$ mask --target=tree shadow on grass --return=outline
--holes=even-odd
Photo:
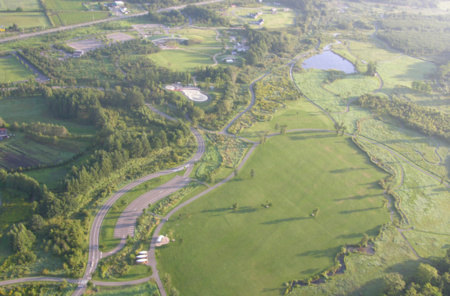
[[[308,135],[308,133],[305,134],[307,135],[293,135],[288,137],[292,140],[305,140],[313,138],[319,139],[320,138],[325,138],[336,137],[336,135],[334,134],[328,133],[312,135]]]
[[[344,173],[353,171],[366,170],[369,168],[346,168],[344,169],[330,170],[329,173],[336,174]]]
[[[297,256],[302,257],[316,257],[314,258],[325,257],[334,256],[340,251],[341,247],[340,246],[338,247],[333,247],[326,249],[318,250],[314,250],[306,251],[302,253],[297,254]]]
[[[370,207],[372,208],[361,209],[351,210],[341,211],[338,213],[343,214],[349,214],[358,212],[362,212],[374,210],[380,209],[380,207]]]
[[[260,224],[268,225],[279,224],[279,223],[288,222],[297,221],[301,220],[312,219],[312,217],[294,217],[290,218],[280,219],[275,220],[267,221]]]
[[[228,211],[232,209],[230,208],[219,208],[215,209],[213,209],[207,210],[205,209],[201,212],[204,213],[218,213]]]
[[[257,209],[253,207],[249,206],[243,206],[245,207],[241,207],[236,211],[233,212],[240,214],[251,213],[257,211]]]
[[[374,194],[370,195],[367,195],[353,196],[345,198],[338,199],[334,199],[334,201],[340,201],[355,200],[359,200],[371,197],[381,197],[384,195],[380,194]]]

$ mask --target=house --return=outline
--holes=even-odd
[[[231,5],[231,8],[236,8],[236,5]]]
[[[84,53],[84,51],[80,50],[75,50],[72,56],[76,58],[77,58],[81,57]]]
[[[277,9],[275,8],[274,8],[271,10],[272,14],[276,14],[277,13]]]
[[[264,1],[262,0],[256,0],[260,3],[262,3]]]
[[[264,20],[262,18],[256,22],[257,25],[261,25],[260,26],[264,24]]]
[[[255,19],[259,16],[257,14],[253,14],[251,13],[247,15],[250,16],[248,17]]]
[[[8,132],[6,128],[0,128],[0,140],[4,139],[8,139],[9,137]]]
[[[291,9],[287,8],[282,9],[285,11],[283,12],[286,12],[291,11],[289,10]]]
[[[114,1],[114,5],[117,6],[122,6],[123,7],[124,6],[124,2],[122,1]]]
[[[232,59],[226,59],[226,63],[230,64],[228,63],[234,63],[234,60]]]

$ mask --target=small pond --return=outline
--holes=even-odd
[[[302,67],[305,69],[311,68],[325,70],[335,70],[342,71],[348,74],[357,73],[356,69],[352,63],[331,51],[327,50],[322,53],[311,57],[307,59],[302,63]]]

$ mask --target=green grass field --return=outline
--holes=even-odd
[[[181,35],[183,39],[184,38],[188,38],[190,40],[197,42],[196,46],[205,47],[222,47],[222,46],[221,42],[216,40],[216,35],[217,35],[215,31],[210,29],[200,29],[188,28],[186,29],[180,29],[173,32],[177,35]]]
[[[226,11],[226,17],[230,17],[232,24],[240,24],[247,23],[249,24],[262,18],[264,21],[263,27],[272,28],[280,28],[292,26],[294,22],[295,12],[290,9],[289,11],[283,11],[284,7],[267,6],[255,7],[254,8],[246,7],[231,8]],[[263,14],[259,16],[255,19],[248,17],[248,14],[254,14],[258,12],[263,12]],[[277,14],[272,14],[272,8],[277,8]]]
[[[286,136],[279,136],[269,139],[266,144],[258,148],[241,171],[238,177],[180,211],[188,217],[171,221],[163,228],[162,233],[172,232],[177,240],[184,239],[182,244],[176,243],[160,249],[159,268],[161,274],[170,273],[174,286],[186,295],[272,295],[279,293],[283,283],[295,279],[304,279],[333,265],[335,255],[345,243],[357,243],[365,232],[374,236],[381,225],[389,221],[388,209],[381,207],[384,198],[377,182],[387,175],[372,166],[366,155],[357,149],[349,138],[336,136],[329,133],[293,133]],[[321,213],[315,218],[310,215],[317,207]],[[234,211],[229,208],[237,201],[240,210]],[[261,207],[267,200],[274,205],[270,208]],[[256,178],[250,179],[250,169],[256,170]]]
[[[19,61],[13,56],[8,57],[0,58],[0,82],[5,83],[20,81],[28,80],[34,73],[28,69]]]
[[[11,0],[0,0],[0,10],[15,10],[19,7],[21,7],[24,11],[31,10],[36,10],[41,9],[41,7],[38,0],[23,0],[19,1]]]
[[[14,25],[12,24],[17,24],[19,28],[40,27],[50,27],[51,25],[48,20],[44,13],[40,12],[30,12],[8,13],[0,12],[0,25],[7,27]]]
[[[155,291],[159,296],[158,290],[156,284],[149,282],[137,285],[117,287],[106,287],[96,286],[98,287],[88,289],[86,292],[87,295],[108,296],[120,295],[127,296],[141,296],[154,295]]]
[[[117,200],[115,204],[108,212],[103,221],[101,228],[99,241],[100,249],[104,252],[112,250],[120,242],[120,238],[114,238],[114,230],[118,219],[127,206],[133,201],[144,193],[165,183],[177,175],[183,174],[185,172],[180,170],[180,172],[167,175],[148,181],[134,188]]]
[[[179,71],[191,71],[198,67],[202,67],[212,65],[214,62],[210,56],[203,55],[195,53],[178,50],[167,50],[152,54],[147,57],[154,61],[157,65]]]

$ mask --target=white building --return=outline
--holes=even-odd
[[[114,5],[117,6],[124,6],[124,2],[122,1],[114,1]]]

